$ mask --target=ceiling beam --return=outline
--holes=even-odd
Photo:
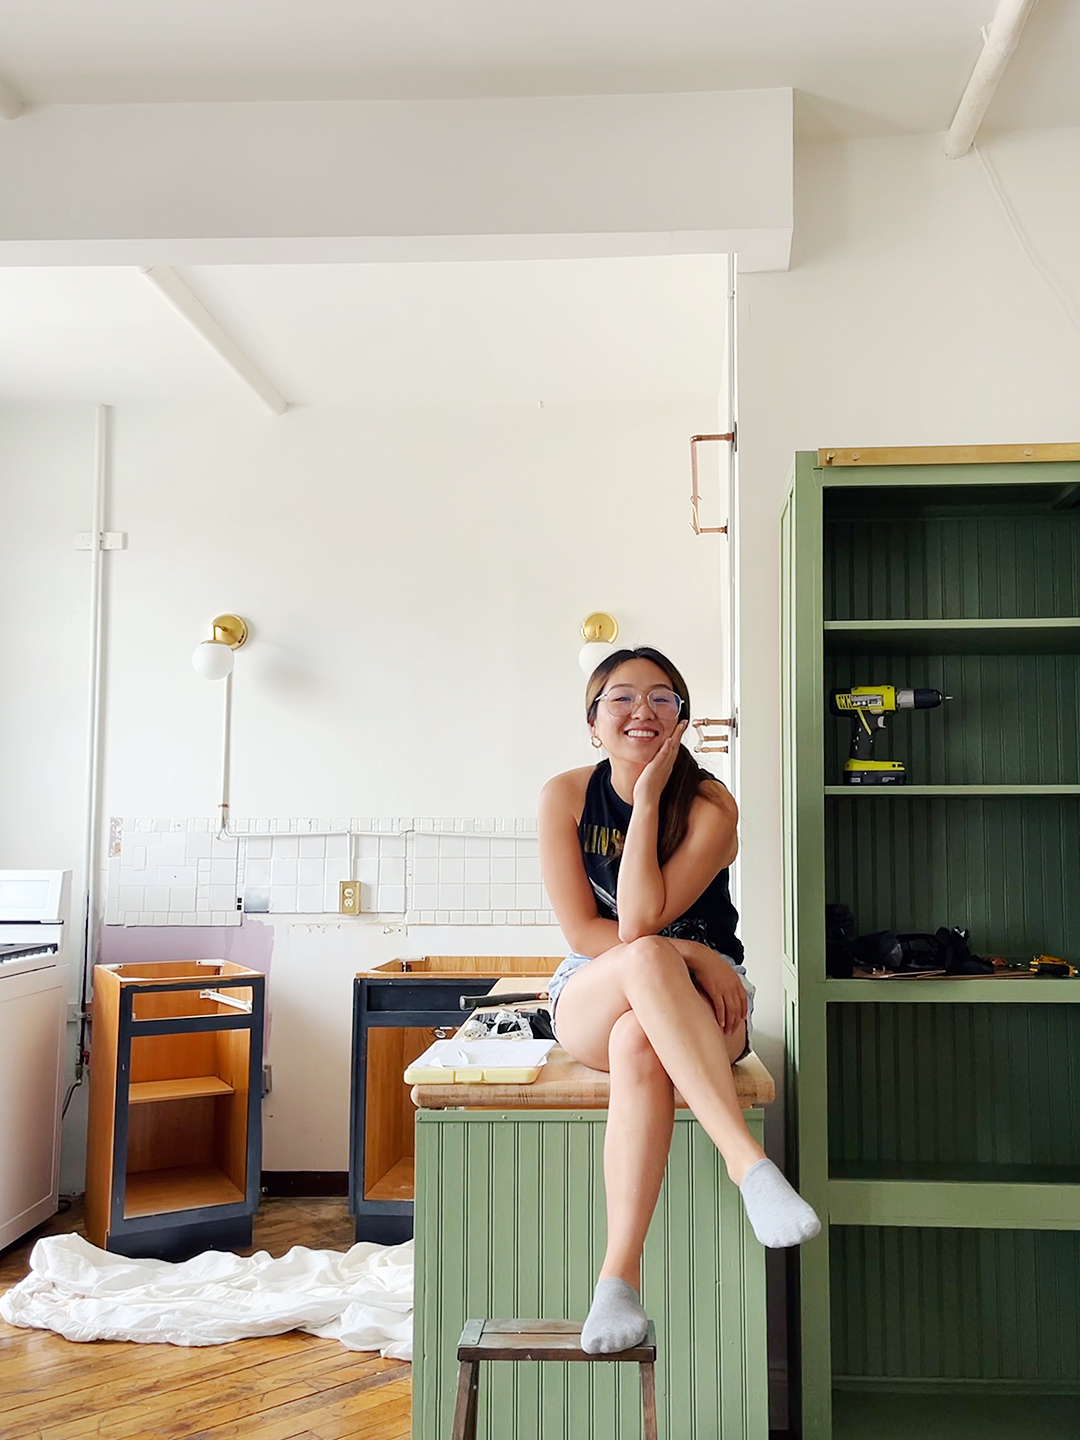
[[[26,100],[9,84],[0,76],[0,118],[7,120],[14,120],[24,113],[28,107]]]
[[[1037,0],[999,0],[998,9],[985,35],[983,48],[964,92],[945,140],[944,148],[946,156],[951,159],[959,158],[968,153],[1008,63],[1019,42],[1022,30]]]
[[[164,296],[169,302],[215,352],[273,413],[281,416],[288,408],[288,403],[223,327],[191,290],[174,268],[167,266],[141,267],[141,272],[160,294]]]

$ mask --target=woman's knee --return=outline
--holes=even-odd
[[[626,945],[621,967],[629,984],[644,984],[650,987],[682,982],[688,973],[686,964],[676,948],[667,938],[658,936],[645,936]]]
[[[610,1033],[608,1047],[609,1070],[630,1074],[637,1079],[667,1078],[660,1061],[633,1011],[626,1011],[614,1024]]]

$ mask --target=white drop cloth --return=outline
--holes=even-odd
[[[384,1357],[409,1360],[412,1353],[413,1242],[391,1247],[359,1242],[343,1253],[294,1247],[280,1260],[261,1252],[247,1258],[212,1250],[181,1263],[126,1258],[100,1250],[75,1233],[39,1239],[30,1255],[31,1274],[0,1297],[0,1316],[15,1326],[53,1330],[72,1341],[117,1340],[202,1346],[300,1329],[324,1338],[335,1338],[351,1350],[379,1350]]]

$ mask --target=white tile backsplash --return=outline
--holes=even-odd
[[[294,858],[279,858],[275,851],[271,864],[271,882],[272,886],[283,885],[295,885],[298,881],[298,861]]]
[[[373,917],[403,917],[413,924],[554,924],[541,883],[533,819],[361,817],[357,819],[251,819],[237,822],[237,835],[220,838],[205,817],[189,820],[138,818],[114,821],[107,874],[106,923],[133,925],[240,925],[237,897],[242,896],[250,913],[338,914],[338,884],[351,876],[360,881],[364,914]]]

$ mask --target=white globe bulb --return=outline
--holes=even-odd
[[[196,647],[192,655],[192,663],[195,670],[203,679],[216,680],[224,679],[233,671],[234,657],[232,649],[222,641],[210,640],[203,642]]]
[[[579,664],[581,669],[586,676],[590,676],[597,666],[612,653],[616,648],[612,643],[603,641],[589,641],[584,644],[579,653]]]

